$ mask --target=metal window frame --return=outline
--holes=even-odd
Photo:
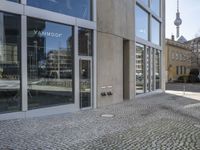
[[[148,29],[148,41],[142,39],[142,38],[136,36],[136,41],[140,43],[141,43],[141,39],[143,41],[142,44],[145,41],[145,45],[153,47],[157,49],[158,49],[162,50],[163,48],[162,49],[163,45],[163,41],[166,40],[162,38],[163,36],[164,29],[163,26],[164,20],[161,18],[165,16],[164,15],[162,11],[164,3],[164,0],[160,0],[160,16],[157,15],[151,10],[150,5],[148,6],[145,5],[141,2],[137,0],[136,0],[135,5],[135,7],[138,6],[144,10],[144,11],[148,13],[148,26],[149,24]],[[153,44],[151,41],[151,37],[152,33],[151,29],[152,27],[151,22],[152,18],[153,18],[159,22],[160,26],[160,45]],[[154,45],[151,45],[152,44]]]
[[[147,49],[149,46],[150,50],[150,81],[150,92],[154,92],[159,91],[162,89],[165,89],[163,87],[164,81],[163,83],[164,77],[164,72],[163,74],[164,68],[161,67],[165,64],[163,63],[164,57],[163,53],[164,49],[164,43],[165,39],[163,38],[164,36],[164,29],[163,25],[164,21],[162,17],[164,17],[163,11],[162,11],[164,4],[164,0],[160,0],[160,16],[157,15],[151,10],[150,5],[147,6],[140,2],[141,1],[136,0],[135,5],[140,7],[145,11],[147,12],[149,17],[148,22],[148,37],[149,37],[148,41],[136,36],[135,37],[135,42],[139,44],[141,44],[145,46],[145,51],[144,62],[146,62],[147,57]],[[154,19],[158,21],[160,25],[160,45],[157,45],[151,42],[152,30],[151,32],[152,24],[151,20]],[[157,50],[161,51],[160,52],[160,85],[160,89],[156,89],[156,82],[155,71],[156,67],[155,60],[155,55]],[[146,74],[145,75],[145,91],[144,95],[146,94],[147,90],[147,80],[148,78]],[[147,68],[146,63],[145,64],[144,66],[145,70],[145,74],[147,70]],[[151,60],[151,54],[153,51],[153,57]],[[151,77],[153,74],[153,81],[151,81],[152,80]],[[135,86],[136,88],[136,83]],[[136,43],[135,45],[137,45]],[[153,86],[153,90],[152,88]],[[136,49],[136,46],[135,47]]]
[[[136,42],[135,47],[135,95],[141,95],[145,93],[146,93],[146,64],[145,66],[146,62],[146,58],[145,60],[146,56],[146,46],[143,44]],[[142,46],[143,47],[142,54],[143,58],[142,56],[142,60],[144,64],[142,68],[143,70],[144,79],[143,86],[143,93],[137,93],[137,82],[136,73],[137,65],[136,67],[137,63],[137,58],[136,60],[137,54],[137,46]]]
[[[78,68],[78,73],[79,77],[78,81],[77,79],[78,85],[79,90],[78,88],[78,93],[79,99],[78,97],[79,101],[79,107],[81,110],[85,110],[90,109],[94,107],[94,103],[92,99],[93,99],[93,90],[94,92],[93,87],[93,61],[92,56],[78,56],[78,66],[77,64]],[[90,102],[91,106],[83,108],[81,108],[80,103],[80,60],[85,60],[90,62],[90,70],[91,72],[90,73],[91,77],[90,81],[91,79],[91,97]]]
[[[79,100],[79,103],[77,103],[77,107],[79,104],[80,109],[83,110],[92,108],[96,108],[96,30],[94,30],[88,29],[92,31],[92,50],[91,54],[93,55],[89,56],[79,55],[79,39],[78,39],[79,37],[77,36],[77,53],[76,51],[77,55],[77,62],[75,62],[79,65],[77,65],[78,69],[77,70],[77,75],[79,76],[77,76],[79,80],[77,80],[77,87],[79,87],[79,89],[75,89],[79,92],[76,93],[79,93],[77,96]],[[91,106],[86,108],[81,108],[80,105],[80,76],[79,77],[80,73],[80,60],[86,60],[90,61],[91,73],[91,92],[92,90],[91,97]],[[78,36],[80,34],[78,33],[80,28],[87,29],[89,28],[79,27],[77,25],[76,30]]]
[[[147,47],[149,46],[144,45],[144,56],[143,57],[144,61],[143,59],[144,65],[144,93],[147,93],[147,81],[148,83],[147,79],[148,81],[147,74]]]
[[[28,112],[28,78],[27,59],[28,61],[27,54],[27,17],[23,15],[22,14],[21,21],[21,30],[22,36],[21,43],[22,47],[21,60],[21,67],[22,81],[21,79],[22,85],[21,83],[22,87],[21,87],[22,89],[22,111],[26,112],[27,110]]]

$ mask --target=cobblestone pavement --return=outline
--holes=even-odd
[[[178,93],[167,91],[168,93],[138,98],[134,101],[127,101],[120,104],[114,105],[99,109],[82,111],[74,113],[50,116],[37,118],[0,121],[0,149],[10,150],[39,149],[43,150],[49,149],[58,150],[62,149],[77,150],[89,150],[87,149],[96,150],[124,150],[128,149],[135,150],[200,150],[200,93],[196,93],[195,99],[191,93],[187,96],[188,93]],[[103,114],[113,114],[114,118],[104,118],[100,116]]]

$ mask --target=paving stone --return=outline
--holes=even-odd
[[[140,150],[196,150],[200,149],[200,106],[196,105],[193,107],[186,107],[191,105],[200,103],[196,98],[196,93],[194,99],[191,93],[188,98],[183,95],[177,95],[166,93],[137,99],[133,101],[127,101],[123,103],[99,109],[82,111],[73,113],[34,118],[0,121],[0,149],[5,150],[24,150],[31,149],[39,150],[37,149],[46,150],[80,150],[123,150],[129,149]],[[100,116],[103,114],[113,114],[114,118],[105,118]],[[198,90],[196,86],[194,90]]]

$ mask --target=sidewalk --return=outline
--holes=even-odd
[[[175,149],[186,150],[195,150],[200,149],[200,101],[191,97],[193,96],[186,97],[182,94],[166,93],[138,99],[134,101],[129,101],[119,104],[99,109],[83,111],[75,113],[50,116],[46,117],[27,119],[0,121],[0,149],[12,149],[16,150],[31,149],[70,149],[68,150],[89,149],[93,150],[96,149],[114,149],[155,150],[161,149],[164,150],[171,150]],[[111,118],[105,118],[101,116],[103,114],[111,114],[115,116]]]
[[[200,90],[200,83],[190,84],[192,83],[167,83],[166,85],[166,89],[169,90],[180,91],[184,91],[185,90],[187,92],[198,92],[199,94]]]

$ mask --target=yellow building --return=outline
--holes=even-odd
[[[192,52],[191,48],[187,45],[186,44],[175,41],[174,40],[166,39],[165,52],[166,70],[166,82],[172,82],[176,80],[181,76],[189,75],[191,66],[191,58]]]

